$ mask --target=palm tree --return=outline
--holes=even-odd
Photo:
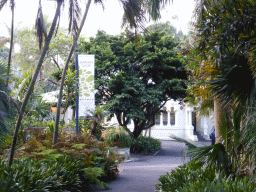
[[[220,0],[216,1],[204,0],[198,0],[196,29],[198,37],[198,47],[201,52],[201,58],[209,62],[213,63],[212,67],[220,73],[214,74],[212,79],[215,79],[210,83],[212,87],[212,92],[215,96],[216,120],[215,127],[218,138],[219,129],[218,127],[220,123],[218,120],[221,115],[221,113],[227,105],[231,105],[233,110],[238,107],[248,105],[252,105],[254,102],[254,97],[253,92],[255,85],[254,70],[255,72],[255,44],[254,46],[255,37],[253,33],[256,14],[255,9],[255,5],[250,0],[228,1]],[[241,81],[238,77],[242,77],[242,73],[245,78]],[[239,116],[237,119],[242,120]]]
[[[160,5],[168,3],[170,1],[158,0],[153,0],[149,1],[141,0],[119,0],[120,2],[123,6],[124,11],[123,22],[122,26],[124,26],[128,24],[130,28],[135,28],[135,30],[139,28],[145,28],[143,27],[143,23],[145,20],[145,11],[149,14],[152,19],[157,20],[160,16]],[[73,44],[71,49],[67,60],[63,71],[61,83],[59,93],[57,107],[55,125],[54,130],[53,143],[54,145],[57,141],[58,133],[58,129],[60,113],[63,89],[66,72],[69,63],[72,56],[78,40],[80,33],[82,29],[89,10],[91,4],[91,0],[88,0],[84,14],[79,28],[75,33]],[[95,0],[94,3],[99,3],[103,5],[103,1],[101,0]]]
[[[210,93],[214,96],[215,114],[216,120],[215,124],[216,134],[216,142],[219,149],[214,152],[227,155],[228,159],[229,170],[236,175],[241,172],[241,168],[248,169],[248,162],[255,162],[255,146],[250,144],[255,144],[255,131],[251,128],[255,125],[255,99],[255,88],[256,84],[255,79],[255,56],[256,58],[255,45],[254,24],[256,20],[255,4],[249,0],[228,1],[220,0],[216,1],[206,0],[200,0],[198,4],[197,13],[196,33],[198,38],[196,44],[198,52],[199,64],[202,60],[211,66],[208,71],[200,71],[198,77],[204,76],[206,81],[210,88]],[[212,146],[208,149],[201,150],[198,157],[207,156],[208,161],[210,157],[219,157],[212,154],[214,146]],[[254,114],[254,117],[247,117],[250,113]]]
[[[57,2],[57,7],[56,9],[54,18],[49,32],[45,39],[44,46],[41,53],[35,72],[32,79],[26,95],[24,99],[20,110],[20,115],[19,113],[18,119],[16,123],[13,139],[10,155],[9,161],[9,165],[11,166],[13,162],[14,152],[17,140],[18,132],[19,128],[21,124],[22,118],[24,113],[25,107],[31,94],[33,89],[38,75],[48,49],[49,49],[49,44],[51,40],[55,30],[60,14],[61,6],[63,2],[63,0],[56,0]]]
[[[14,0],[9,0],[10,1],[10,6],[12,14],[11,29],[11,33],[10,46],[9,53],[8,62],[7,77],[6,82],[6,86],[8,86],[9,77],[11,65],[11,60],[13,47],[14,31],[14,10],[15,4]],[[3,7],[8,1],[8,0],[4,0],[0,1],[0,12]]]

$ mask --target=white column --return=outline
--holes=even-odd
[[[181,118],[177,118],[178,112],[178,110],[174,110],[175,116],[175,122],[174,126],[180,125],[179,124],[178,119],[179,119]]]
[[[161,111],[160,118],[160,126],[163,126],[163,113]]]
[[[192,126],[192,110],[190,110],[189,113],[189,119],[188,117],[189,121],[189,126]]]
[[[170,110],[168,110],[167,113],[167,126],[170,127],[171,126],[170,123]]]

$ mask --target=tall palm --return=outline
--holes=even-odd
[[[20,113],[17,120],[14,133],[12,145],[10,154],[9,163],[10,167],[12,165],[13,161],[15,146],[16,145],[19,128],[21,124],[22,118],[24,113],[25,107],[31,94],[33,89],[38,75],[48,49],[49,49],[49,44],[52,38],[54,32],[57,25],[58,20],[60,16],[61,6],[63,2],[63,0],[56,0],[57,2],[57,7],[56,9],[54,18],[49,32],[46,38],[45,37],[44,47],[41,52],[41,53],[35,72],[32,79],[26,95],[23,101],[20,111]]]
[[[215,104],[217,104],[215,113],[217,117],[216,120],[215,125],[217,133],[219,132],[219,124],[218,120],[221,115],[221,112],[224,106],[232,105],[234,111],[236,107],[254,104],[253,103],[254,97],[253,93],[255,85],[255,78],[253,73],[255,72],[255,44],[253,43],[255,40],[255,36],[252,32],[254,29],[254,24],[256,20],[255,4],[249,0],[228,1],[220,0],[216,1],[208,0],[198,0],[197,13],[197,22],[196,27],[199,38],[198,46],[201,51],[203,59],[215,64],[214,68],[218,70],[219,74],[214,76],[214,81],[211,82],[213,92],[216,96],[215,99]],[[243,73],[243,81],[236,77],[242,77]],[[215,137],[219,137],[218,133]],[[237,119],[243,120],[238,117]]]
[[[14,0],[9,0],[12,14],[11,29],[10,47],[9,52],[8,62],[7,77],[6,82],[6,86],[8,86],[9,77],[11,65],[11,60],[13,47],[14,31],[14,10],[15,4]],[[4,0],[0,1],[0,12],[3,7],[8,1],[8,0]]]
[[[123,22],[122,26],[129,24],[129,27],[137,29],[138,28],[143,28],[143,23],[145,20],[145,13],[148,13],[151,18],[155,20],[157,20],[160,16],[160,6],[169,2],[168,0],[153,0],[149,1],[143,0],[119,0],[123,7],[124,11]],[[89,10],[91,3],[92,0],[88,0],[84,14],[79,28],[75,34],[72,47],[65,65],[63,72],[58,99],[55,124],[54,130],[53,143],[54,145],[57,141],[58,133],[58,129],[60,113],[63,89],[66,72],[69,63],[72,56],[78,40],[80,33],[82,29]],[[94,0],[94,3],[98,3],[103,5],[103,1],[101,0]]]

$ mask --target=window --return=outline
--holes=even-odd
[[[166,110],[166,108],[163,112],[163,125],[167,125],[168,119],[168,114]]]
[[[175,125],[175,114],[174,107],[171,108],[170,117],[170,123],[171,125]]]

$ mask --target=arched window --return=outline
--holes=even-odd
[[[170,123],[171,125],[175,125],[175,114],[174,107],[171,107],[170,118]]]
[[[168,114],[166,108],[167,107],[164,107],[163,116],[163,125],[167,125],[168,119]]]

